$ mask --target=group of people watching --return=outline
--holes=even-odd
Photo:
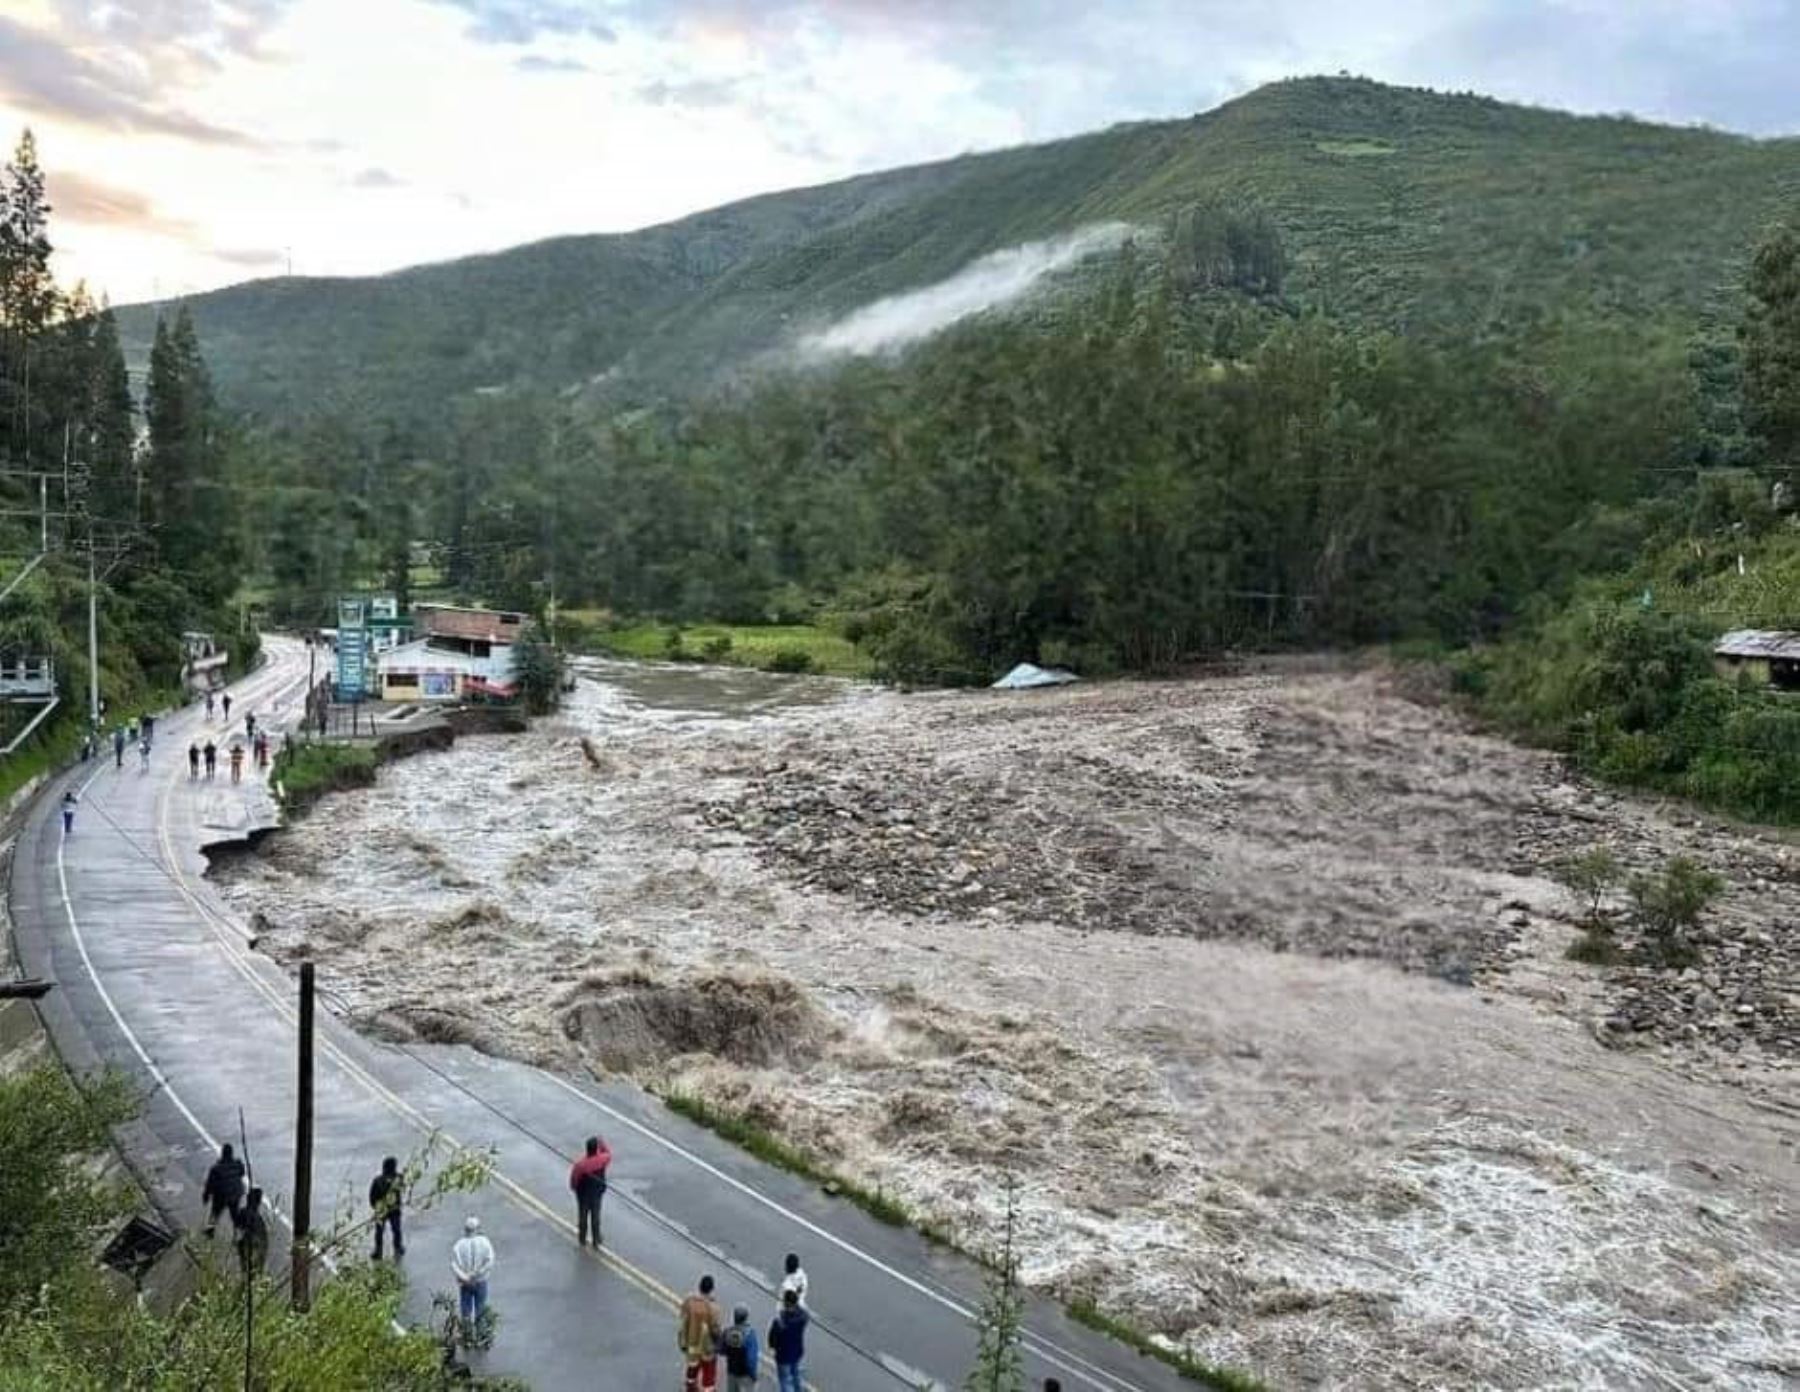
[[[763,1348],[746,1306],[735,1306],[731,1325],[723,1325],[720,1308],[714,1298],[714,1278],[709,1274],[701,1276],[696,1291],[685,1298],[678,1313],[678,1345],[684,1359],[685,1392],[709,1392],[717,1387],[721,1361],[724,1365],[727,1392],[752,1392],[760,1376]],[[767,1351],[774,1362],[778,1392],[800,1392],[804,1386],[803,1363],[810,1314],[806,1306],[807,1277],[797,1254],[787,1254],[777,1309],[767,1331]]]

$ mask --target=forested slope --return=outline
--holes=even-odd
[[[1758,230],[1800,191],[1800,141],[1755,141],[1727,134],[1522,108],[1475,96],[1444,95],[1339,77],[1281,82],[1193,119],[1146,124],[758,198],[632,234],[567,238],[365,280],[270,279],[190,300],[226,403],[273,415],[355,408],[414,423],[440,414],[446,401],[479,387],[511,384],[558,388],[602,377],[625,399],[712,384],[719,369],[877,297],[942,279],[981,254],[1106,218],[1156,227],[1176,211],[1213,197],[1270,212],[1292,259],[1287,289],[1296,304],[1385,329],[1509,329],[1540,313],[1585,309],[1690,319],[1704,309]],[[129,306],[118,313],[129,353],[147,347],[155,306]]]

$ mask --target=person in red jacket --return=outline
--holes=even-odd
[[[607,1169],[612,1158],[610,1150],[600,1137],[589,1137],[585,1144],[585,1154],[573,1164],[570,1174],[570,1187],[576,1196],[578,1208],[578,1244],[586,1244],[590,1230],[594,1247],[601,1245],[601,1207],[607,1186]]]

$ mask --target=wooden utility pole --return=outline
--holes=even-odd
[[[314,1089],[314,963],[305,961],[301,964],[298,1024],[298,1048],[297,1104],[292,1226],[293,1231],[291,1291],[294,1310],[304,1312],[310,1307],[310,1209],[312,1168]]]

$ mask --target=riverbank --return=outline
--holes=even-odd
[[[1800,895],[1783,843],[1565,781],[1555,760],[1471,733],[1451,712],[1408,699],[1379,671],[1090,685],[1056,692],[902,695],[828,683],[601,663],[564,713],[514,740],[473,740],[381,770],[378,795],[347,795],[222,873],[269,952],[325,960],[371,1029],[622,1072],[744,1117],[979,1249],[992,1246],[1003,1174],[1021,1178],[1027,1278],[1173,1336],[1211,1362],[1256,1368],[1274,1385],[1518,1387],[1595,1379],[1615,1386],[1707,1374],[1740,1387],[1779,1386],[1791,1367],[1781,1296],[1799,1280],[1790,991],[1751,1002],[1757,1027],[1689,1039],[1607,1027],[1631,980],[1565,961],[1574,907],[1546,875],[1551,860],[1600,840],[1634,866],[1692,853],[1728,877],[1702,971],[1764,932],[1786,963]]]

